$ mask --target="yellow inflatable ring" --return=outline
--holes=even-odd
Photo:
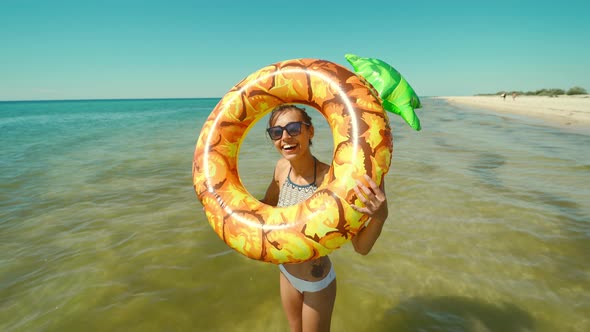
[[[258,70],[236,85],[221,99],[204,124],[197,142],[192,168],[194,189],[205,210],[210,225],[227,245],[250,258],[273,263],[301,262],[324,256],[348,241],[362,228],[368,217],[350,208],[351,204],[362,205],[354,193],[355,179],[362,179],[364,174],[369,175],[377,184],[381,183],[390,166],[393,145],[389,121],[383,109],[378,94],[366,80],[338,64],[319,59],[296,59],[277,63]],[[275,207],[261,203],[245,189],[239,177],[237,163],[240,146],[249,129],[261,118],[277,106],[286,103],[304,104],[319,110],[327,120],[332,130],[334,145],[334,155],[329,172],[316,192],[306,201],[287,207]]]

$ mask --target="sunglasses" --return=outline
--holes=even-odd
[[[290,136],[296,136],[301,134],[301,126],[304,125],[310,126],[311,124],[303,122],[291,122],[284,126],[274,126],[267,129],[269,135],[272,140],[279,140],[282,136],[285,129]]]

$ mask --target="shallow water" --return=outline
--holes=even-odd
[[[218,99],[185,100],[80,101],[0,103],[0,330],[5,331],[253,331],[285,331],[288,327],[280,306],[277,267],[250,260],[228,248],[209,227],[191,186],[191,161],[200,127]],[[590,331],[590,271],[588,267],[590,240],[590,135],[563,131],[525,118],[451,106],[440,100],[424,98],[424,108],[418,112],[424,129],[416,133],[392,115],[395,148],[391,171],[386,179],[390,216],[380,239],[369,256],[356,255],[349,244],[332,255],[338,277],[338,293],[332,324],[335,331]],[[240,155],[240,172],[249,191],[259,198],[270,180],[277,155],[263,132],[265,124],[260,121],[249,134]],[[317,129],[313,152],[328,162],[332,149],[329,129],[319,114],[313,116]]]

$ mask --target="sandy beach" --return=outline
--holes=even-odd
[[[514,114],[526,116],[541,120],[552,126],[564,127],[576,130],[583,130],[590,129],[590,95],[582,95],[570,96],[562,95],[557,97],[537,96],[518,96],[514,99],[509,95],[504,99],[500,96],[459,96],[437,97],[448,101],[453,104],[471,106],[498,112]]]

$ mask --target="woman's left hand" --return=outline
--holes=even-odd
[[[388,212],[388,208],[387,199],[384,191],[383,190],[383,183],[380,188],[369,176],[365,174],[364,177],[370,186],[365,185],[356,179],[357,186],[354,189],[359,199],[364,205],[364,207],[358,207],[352,204],[351,207],[357,211],[365,214],[374,219],[378,219],[383,222],[387,218]]]

